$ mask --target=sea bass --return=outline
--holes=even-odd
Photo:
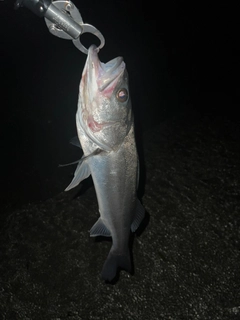
[[[138,176],[138,159],[135,141],[133,118],[126,67],[122,57],[118,57],[105,64],[99,61],[97,48],[93,44],[88,51],[88,55],[81,79],[78,104],[78,109],[76,115],[76,121],[78,136],[84,154],[77,167],[72,181],[66,190],[70,190],[91,174],[96,191],[99,208],[100,217],[90,230],[90,237],[101,236],[112,237],[112,246],[102,270],[102,278],[107,281],[112,281],[116,276],[118,269],[123,269],[131,273],[132,269],[129,247],[130,231],[134,232],[139,226],[144,216],[144,209],[137,198]]]

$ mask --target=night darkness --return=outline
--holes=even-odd
[[[134,240],[133,251],[135,273],[133,277],[122,271],[115,286],[105,286],[98,277],[110,243],[90,241],[88,231],[96,218],[97,206],[94,190],[87,185],[68,193],[62,193],[72,178],[76,166],[58,168],[59,164],[75,161],[81,157],[81,151],[68,143],[76,135],[75,116],[77,108],[78,90],[86,55],[77,50],[71,41],[58,38],[50,34],[43,19],[39,18],[26,8],[14,9],[14,0],[0,1],[1,63],[1,151],[2,182],[0,227],[3,283],[0,287],[0,315],[7,319],[236,319],[240,316],[239,270],[240,258],[240,175],[239,60],[239,8],[226,2],[189,3],[176,1],[144,2],[133,0],[102,0],[74,1],[84,21],[93,25],[104,35],[106,43],[99,55],[102,62],[106,62],[118,56],[123,56],[130,77],[130,91],[135,118],[137,140],[142,166],[140,192],[149,220],[141,236]],[[82,42],[88,46],[99,41],[92,36],[84,36]],[[69,252],[74,252],[74,267],[69,267],[71,259]],[[52,257],[47,263],[47,254]],[[65,232],[60,228],[66,224]]]

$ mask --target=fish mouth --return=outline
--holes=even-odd
[[[119,79],[123,73],[125,69],[125,64],[122,57],[117,57],[113,59],[106,63],[103,63],[99,60],[98,55],[98,49],[95,45],[91,45],[88,51],[88,62],[89,68],[95,69],[90,73],[94,72],[94,76],[97,82],[99,92],[104,92],[107,94],[111,94],[115,87]],[[105,92],[108,87],[108,91],[110,92]]]

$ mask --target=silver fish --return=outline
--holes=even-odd
[[[76,119],[78,136],[84,155],[79,162],[72,181],[66,190],[70,190],[91,174],[96,191],[100,215],[99,219],[90,230],[90,237],[103,236],[112,237],[112,246],[102,270],[102,278],[107,281],[112,281],[116,276],[118,269],[123,269],[131,273],[132,269],[129,247],[129,241],[130,231],[134,232],[139,226],[144,216],[144,209],[137,198],[138,176],[138,159],[135,141],[133,118],[126,67],[122,57],[118,57],[105,64],[100,62],[96,46],[92,45],[88,51],[88,55],[81,79],[77,114]]]

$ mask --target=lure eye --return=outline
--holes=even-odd
[[[128,93],[127,89],[123,88],[121,89],[117,92],[116,96],[118,100],[118,101],[122,102],[126,102],[128,98]]]

